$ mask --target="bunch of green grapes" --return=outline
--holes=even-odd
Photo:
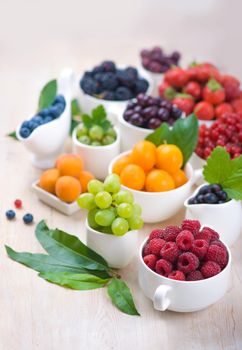
[[[133,194],[130,192],[125,190],[121,190],[119,176],[115,174],[111,174],[106,177],[104,182],[97,180],[91,180],[88,184],[88,192],[81,195],[77,201],[80,207],[88,210],[88,224],[94,229],[100,232],[122,236],[130,230],[137,230],[143,227],[143,223],[141,216],[141,208],[138,204],[134,203]]]
[[[111,144],[115,142],[117,136],[115,131],[113,127],[110,127],[106,132],[101,126],[97,125],[93,125],[89,130],[84,126],[83,127],[78,129],[77,132],[77,138],[81,143],[93,146],[103,146]]]

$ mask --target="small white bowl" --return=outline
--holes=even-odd
[[[76,201],[75,201],[71,203],[66,203],[62,201],[56,196],[44,190],[38,186],[39,180],[36,180],[36,181],[32,183],[32,189],[40,200],[49,206],[68,216],[69,216],[75,213],[80,210],[80,208],[77,203]]]
[[[231,246],[238,238],[241,232],[242,226],[242,216],[241,201],[236,201],[233,199],[229,201],[222,204],[188,204],[189,198],[193,197],[197,194],[199,190],[203,185],[200,185],[194,192],[184,203],[184,205],[186,208],[186,219],[194,220],[195,219],[200,221],[202,225],[207,225],[213,227],[220,234],[221,240],[229,246]]]
[[[139,252],[139,285],[145,295],[153,301],[154,307],[157,310],[162,311],[169,310],[177,312],[194,312],[205,308],[215,303],[223,297],[228,290],[231,273],[231,254],[229,248],[226,246],[228,253],[228,265],[217,275],[207,279],[196,281],[178,281],[161,276],[150,269],[144,262],[142,256],[142,251],[147,239],[141,244]]]
[[[201,177],[201,170],[194,171],[191,165],[188,162],[185,167],[185,172],[188,179],[187,183],[173,190],[161,192],[151,192],[139,191],[131,189],[121,184],[122,189],[128,190],[133,193],[135,201],[142,207],[142,217],[145,223],[153,223],[163,221],[168,219],[174,215],[182,208],[184,201],[189,195],[191,192],[192,185]],[[124,156],[129,155],[131,151],[127,151],[120,154],[120,155],[113,159],[109,166],[109,174],[111,174],[113,166],[117,160]]]
[[[125,235],[121,236],[114,236],[116,235],[102,233],[95,230],[90,227],[86,219],[86,224],[87,246],[89,247],[102,256],[107,262],[110,267],[117,268],[123,268],[128,265],[131,261],[136,251],[138,242],[138,231],[134,230],[132,231],[128,231]]]
[[[132,99],[131,100],[121,101],[111,101],[97,98],[87,94],[82,90],[79,83],[83,75],[83,73],[79,78],[76,83],[76,88],[78,92],[78,99],[84,113],[91,113],[91,111],[99,105],[102,104],[108,113],[114,113],[112,121],[114,125],[117,123],[117,118],[115,121],[115,114],[117,117],[117,111],[122,114],[125,109],[127,105]],[[137,68],[139,77],[145,78],[148,81],[149,85],[147,90],[146,93],[151,94],[153,87],[152,81],[147,73],[138,69]],[[126,68],[123,66],[119,66],[119,68]]]
[[[118,155],[120,151],[120,133],[118,128],[114,127],[117,136],[115,141],[112,144],[104,146],[98,146],[86,145],[78,141],[76,133],[77,133],[78,125],[74,130],[72,136],[72,145],[73,153],[80,155],[84,161],[85,169],[89,171],[98,179],[103,180],[107,176],[108,172],[108,167],[112,159]]]

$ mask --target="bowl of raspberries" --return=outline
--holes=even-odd
[[[220,240],[220,236],[215,230],[208,226],[202,226],[198,220],[183,220],[181,226],[174,226],[170,225],[165,228],[154,229],[146,240],[142,243],[139,254],[139,283],[142,290],[147,297],[153,301],[155,309],[162,311],[169,310],[179,312],[191,312],[203,309],[213,304],[223,297],[228,288],[231,269],[231,254],[228,247]]]
[[[148,92],[152,90],[151,80],[147,74],[138,70],[134,67],[128,66],[126,67],[118,66],[112,61],[103,61],[102,63],[89,70],[84,72],[79,82],[79,91],[81,91],[80,99],[84,112],[89,113],[94,108],[101,103],[107,108],[113,108],[116,113],[118,106],[122,111],[129,101],[135,98],[140,93]]]

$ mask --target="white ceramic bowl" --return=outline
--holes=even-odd
[[[145,223],[153,223],[163,221],[168,219],[174,215],[182,208],[184,201],[189,195],[191,191],[192,186],[199,177],[201,177],[201,170],[194,171],[191,165],[188,162],[185,167],[185,172],[188,179],[187,183],[180,187],[170,191],[158,192],[150,192],[140,191],[134,190],[122,185],[122,188],[129,191],[133,193],[135,201],[142,207],[142,217]],[[109,174],[111,174],[113,166],[117,160],[126,155],[130,154],[130,150],[121,154],[113,159],[109,166]]]
[[[147,239],[141,244],[139,252],[139,285],[145,295],[153,301],[154,307],[157,310],[162,311],[169,310],[179,312],[194,312],[205,308],[215,303],[223,297],[227,291],[229,286],[231,271],[231,254],[228,247],[227,248],[229,257],[227,266],[218,274],[216,276],[206,279],[198,281],[178,281],[161,276],[150,269],[144,262],[142,256],[142,251]]]
[[[203,185],[200,185],[194,192],[184,203],[184,205],[186,208],[186,218],[191,220],[195,219],[200,221],[202,225],[206,225],[211,226],[220,234],[221,240],[229,246],[230,246],[236,241],[240,234],[242,229],[242,214],[241,201],[235,201],[234,199],[222,204],[188,204],[189,198],[193,197],[197,194],[199,190]]]
[[[87,94],[81,89],[79,84],[83,74],[79,77],[79,78],[76,83],[76,88],[78,92],[78,98],[81,106],[84,113],[91,113],[91,111],[99,105],[102,104],[105,108],[108,113],[110,112],[114,114],[114,118],[118,110],[121,114],[124,111],[127,105],[130,100],[124,101],[110,101],[102,99],[97,98]],[[152,81],[147,73],[138,69],[138,73],[140,77],[144,78],[148,81],[149,85],[149,86],[146,93],[151,94],[153,87]],[[111,121],[115,124],[116,124],[117,120],[116,121],[115,118]],[[124,66],[120,66],[119,68],[124,68]]]
[[[87,246],[89,247],[102,256],[107,262],[110,267],[117,268],[123,268],[128,265],[131,261],[137,249],[138,241],[138,231],[128,231],[125,235],[121,236],[114,236],[116,235],[102,233],[95,230],[90,227],[86,219],[86,224]]]
[[[80,210],[80,208],[77,203],[76,201],[75,201],[71,203],[66,203],[62,201],[56,196],[44,190],[38,186],[39,180],[36,180],[32,185],[32,189],[39,199],[44,203],[51,207],[68,216],[69,216],[75,213]]]
[[[21,141],[31,154],[31,160],[34,165],[39,168],[44,169],[52,168],[58,155],[62,152],[65,140],[68,135],[70,129],[71,117],[71,84],[73,77],[73,73],[71,69],[66,69],[61,72],[60,77],[58,81],[58,94],[61,94],[65,97],[66,105],[64,112],[56,119],[48,123],[41,125],[34,130],[28,138],[22,138],[20,134],[21,123],[17,128],[16,132],[17,138]]]
[[[118,129],[114,127],[117,136],[115,141],[112,144],[104,146],[98,146],[86,145],[79,142],[76,135],[78,126],[74,130],[72,136],[72,145],[73,153],[80,155],[84,161],[85,169],[89,171],[97,178],[101,180],[105,179],[108,173],[108,167],[112,159],[118,155],[120,151],[120,133]]]

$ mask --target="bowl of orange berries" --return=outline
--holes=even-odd
[[[123,189],[128,189],[133,193],[135,200],[139,203],[142,208],[144,222],[149,223],[153,223],[166,220],[176,214],[182,208],[184,200],[188,197],[195,179],[194,172],[192,167],[188,162],[183,168],[183,155],[181,150],[175,144],[162,144],[157,147],[151,142],[146,140],[142,140],[135,144],[132,149],[121,154],[112,160],[109,166],[109,173],[115,173],[119,175]]]
[[[58,157],[55,163],[55,168],[48,169],[42,173],[39,179],[35,181],[32,185],[33,190],[41,201],[66,215],[71,215],[80,209],[77,203],[77,200],[81,193],[87,192],[87,186],[90,180],[94,179],[93,174],[85,170],[83,161],[80,156],[73,154],[65,154]]]

